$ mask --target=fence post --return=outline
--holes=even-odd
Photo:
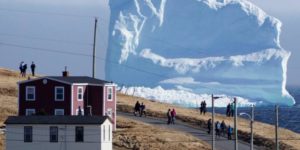
[[[275,108],[275,114],[276,112],[275,121],[276,121],[275,124],[275,136],[276,150],[279,150],[279,146],[278,135],[278,125],[279,127],[278,116],[279,116],[278,113],[279,113],[278,110],[278,105],[276,105]]]
[[[234,114],[235,112],[234,117],[234,121],[235,135],[235,150],[238,150],[238,136],[237,121],[237,100],[238,99],[234,98],[234,110],[235,108]]]
[[[213,93],[211,99],[212,97],[212,150],[215,150],[215,127],[214,118],[215,114],[214,103],[214,98]]]

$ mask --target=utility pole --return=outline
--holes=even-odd
[[[279,111],[278,110],[278,105],[276,105],[275,108],[275,114],[276,112],[275,121],[276,121],[275,124],[275,136],[276,150],[279,150],[279,146],[278,135],[278,127],[279,125],[278,118],[279,120],[278,115]]]
[[[212,100],[212,150],[215,150],[215,126],[214,119],[215,115],[214,102],[214,98],[213,93],[211,98]]]
[[[252,105],[251,110],[251,136],[250,149],[253,150],[253,130],[254,116],[254,105]]]
[[[94,31],[94,35],[93,50],[93,62],[92,66],[93,64],[92,68],[93,66],[92,71],[92,77],[95,78],[95,66],[96,68],[95,63],[96,59],[95,61],[96,53],[96,43],[97,29],[97,18],[95,18]]]
[[[235,136],[235,150],[238,150],[238,136],[237,121],[237,100],[238,99],[234,98],[234,107],[235,111],[234,120]]]

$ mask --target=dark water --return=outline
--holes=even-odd
[[[283,106],[279,106],[279,126],[294,131],[298,133],[300,133],[300,87],[289,87],[288,90],[293,97],[294,97],[296,101],[296,105],[291,107]],[[254,117],[255,115],[255,120],[258,121],[274,125],[275,121],[275,106],[268,106],[264,107],[256,107],[255,110]],[[245,112],[249,114],[251,114],[251,108],[238,108],[238,114],[241,112]],[[218,113],[225,114],[226,109],[224,108],[216,108],[216,112]]]

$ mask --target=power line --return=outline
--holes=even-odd
[[[37,14],[40,15],[48,15],[61,16],[70,17],[85,18],[94,18],[95,16],[84,15],[70,14],[61,13],[47,12],[30,11],[26,10],[18,10],[14,9],[0,8],[0,11],[12,12],[23,13]]]
[[[92,44],[91,43],[87,43],[76,41],[72,41],[66,40],[56,39],[46,38],[38,37],[23,35],[14,34],[0,33],[0,36],[6,36],[19,38],[28,39],[40,40],[53,42],[62,43],[69,44],[84,45],[92,46]]]

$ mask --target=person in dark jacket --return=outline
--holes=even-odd
[[[212,120],[210,118],[207,122],[207,125],[208,131],[207,131],[209,135],[211,131]]]
[[[140,108],[140,104],[139,101],[137,101],[134,108],[134,113],[135,117],[137,114],[135,113],[139,112]]]
[[[169,125],[171,122],[171,109],[168,109],[167,116],[168,119],[167,124]]]
[[[142,117],[143,113],[146,118],[146,111],[145,110],[146,106],[142,103],[140,106],[140,117]]]
[[[20,74],[21,77],[23,77],[23,66],[24,62],[22,61],[19,66]]]
[[[36,66],[34,62],[32,62],[31,67],[32,76],[35,76],[35,70]]]
[[[228,140],[231,140],[233,138],[231,137],[233,132],[233,129],[229,124],[227,132],[228,136]]]
[[[230,117],[231,111],[230,109],[231,107],[229,102],[226,108],[226,116]]]
[[[207,105],[205,101],[203,101],[203,114],[205,115],[207,110],[206,105]]]
[[[221,124],[221,132],[224,137],[226,134],[226,125],[224,121],[224,119]]]

